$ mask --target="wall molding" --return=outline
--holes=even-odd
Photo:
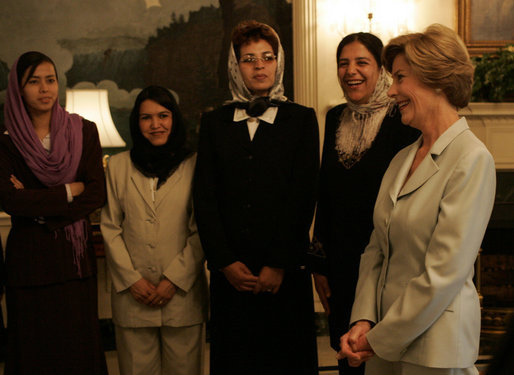
[[[292,4],[293,12],[293,47],[294,69],[294,102],[313,108],[318,112],[317,66],[317,44],[316,40],[317,36],[316,7],[316,0],[293,0]]]
[[[487,147],[493,156],[497,170],[514,170],[514,103],[490,103],[476,102],[470,104],[465,108],[459,111],[460,115],[465,116],[470,127],[474,133]]]

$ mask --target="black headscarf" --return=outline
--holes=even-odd
[[[169,178],[178,167],[182,161],[193,153],[186,146],[186,131],[183,119],[176,101],[170,91],[165,88],[158,86],[149,86],[142,90],[137,97],[130,116],[130,128],[133,144],[130,154],[131,160],[139,171],[148,177],[158,177],[158,183],[157,187],[159,187]],[[172,128],[167,141],[163,146],[154,146],[145,138],[141,132],[139,124],[139,115],[141,103],[146,100],[151,100],[170,110],[172,114]]]

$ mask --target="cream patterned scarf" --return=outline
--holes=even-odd
[[[391,78],[384,68],[382,67],[373,93],[368,103],[364,104],[353,104],[346,95],[347,102],[347,106],[343,111],[339,120],[339,126],[336,133],[336,144],[335,148],[338,153],[340,162],[348,169],[357,163],[371,146],[379,131],[383,120],[386,114],[393,106],[394,100],[387,96],[387,92],[392,83]]]
[[[251,94],[244,82],[239,68],[239,64],[234,51],[233,45],[231,42],[229,53],[228,65],[229,87],[232,94],[232,99],[224,103],[228,104],[236,102],[249,102],[258,97]],[[275,81],[270,91],[269,99],[275,101],[284,102],[288,100],[284,95],[283,77],[284,73],[284,52],[278,36],[275,32],[278,43],[277,64],[277,68],[275,76]]]

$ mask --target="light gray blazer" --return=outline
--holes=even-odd
[[[149,179],[134,167],[128,151],[110,157],[107,171],[107,205],[102,209],[101,222],[101,229],[105,245],[107,263],[113,280],[112,299],[113,320],[115,324],[125,327],[174,326],[185,326],[202,323],[206,317],[207,296],[206,281],[204,270],[204,257],[193,215],[191,189],[196,155],[185,160],[160,188],[155,193],[155,203],[152,198]],[[142,277],[156,285],[165,276],[178,287],[178,291],[170,302],[162,308],[152,308],[137,302],[131,294],[128,288]]]
[[[475,260],[492,211],[496,185],[494,161],[487,149],[471,132],[465,119],[461,118],[439,137],[426,157],[402,187],[422,139],[398,152],[384,175],[374,210],[374,230],[361,259],[356,296],[352,311],[351,322],[364,319],[377,323],[366,336],[377,356],[389,361],[403,361],[427,367],[460,368],[471,367],[477,359],[480,333],[480,308],[476,289],[472,281]]]

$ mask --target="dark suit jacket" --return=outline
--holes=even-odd
[[[319,159],[319,147],[317,121],[313,110],[293,103],[285,103],[280,106],[273,125],[261,121],[251,142],[246,121],[233,123],[234,105],[229,105],[205,114],[202,118],[193,196],[196,218],[201,242],[211,270],[210,287],[211,312],[210,327],[211,352],[210,369],[212,375],[259,374],[277,375],[288,373],[302,375],[317,374],[317,363],[311,281],[307,271],[299,268],[304,264],[309,242],[309,229],[313,214]],[[256,276],[264,265],[287,269],[278,294],[238,292],[218,270],[236,261],[242,261]]]
[[[290,102],[280,105],[274,124],[268,124],[261,120],[253,140],[250,139],[246,121],[233,123],[234,105],[227,105],[202,116],[194,190],[194,201],[196,218],[203,247],[211,270],[218,270],[236,261],[243,261],[256,275],[263,265],[288,269],[294,269],[304,264],[309,241],[308,233],[312,218],[315,201],[315,192],[319,162],[319,147],[317,122],[314,110]]]
[[[0,136],[0,205],[11,216],[12,226],[7,242],[6,251],[7,286],[44,285],[78,278],[77,269],[73,262],[73,252],[71,244],[67,239],[63,227],[81,218],[86,218],[93,211],[105,203],[105,178],[101,160],[102,153],[95,124],[84,119],[83,124],[83,149],[76,180],[85,183],[85,191],[74,199],[72,203],[68,203],[65,186],[47,187],[40,182],[30,169],[9,136],[2,130]],[[86,277],[96,273],[96,259],[91,241],[92,237],[88,226],[88,249],[81,262],[82,275]],[[23,190],[15,189],[9,179],[12,173],[25,185]],[[43,217],[45,224],[39,224],[34,218]]]

